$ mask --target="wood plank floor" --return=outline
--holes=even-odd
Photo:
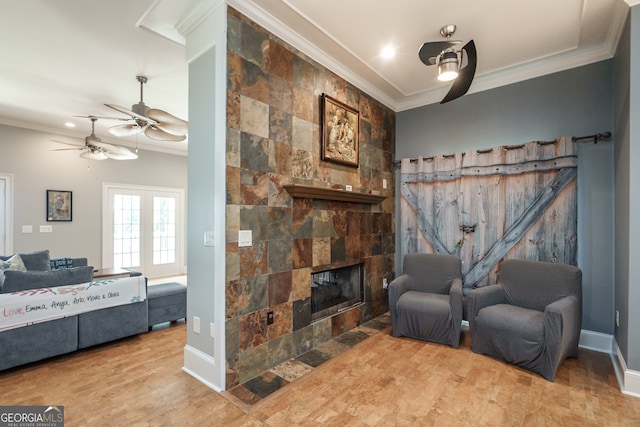
[[[0,373],[0,405],[64,405],[66,426],[326,426],[405,426],[424,425],[449,426],[640,426],[640,399],[624,395],[619,391],[609,355],[583,350],[578,359],[569,359],[560,367],[556,381],[551,383],[536,375],[470,351],[468,332],[464,336],[460,349],[408,339],[397,339],[390,336],[388,329],[365,340],[254,406],[249,414],[182,371],[186,327],[183,323],[134,337]]]

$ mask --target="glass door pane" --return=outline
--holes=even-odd
[[[141,197],[137,195],[121,194],[115,194],[113,200],[113,267],[130,268],[141,266],[141,246],[140,242],[141,236]]]
[[[176,199],[172,197],[153,197],[153,265],[170,264],[176,262]]]

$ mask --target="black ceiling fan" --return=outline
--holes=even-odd
[[[423,44],[419,50],[419,58],[426,66],[438,65],[438,79],[442,81],[454,81],[449,91],[445,97],[440,103],[443,104],[458,98],[466,94],[470,87],[474,77],[477,63],[477,54],[474,41],[470,40],[460,50],[456,51],[455,46],[463,42],[459,40],[451,40],[451,36],[455,33],[456,25],[450,24],[442,27],[439,33],[447,40],[441,41],[427,42]]]

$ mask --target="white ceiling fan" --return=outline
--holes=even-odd
[[[108,131],[114,135],[120,137],[131,136],[143,132],[148,137],[155,140],[164,141],[185,141],[188,130],[188,122],[176,117],[165,111],[158,109],[149,108],[143,101],[143,85],[149,80],[144,76],[135,76],[140,84],[140,101],[132,106],[131,110],[111,104],[104,104],[104,105],[131,117],[134,123],[125,124],[113,126]]]
[[[81,150],[80,157],[91,160],[103,160],[107,159],[122,160],[130,160],[137,159],[138,155],[132,152],[128,149],[124,147],[102,142],[101,139],[96,136],[94,131],[95,123],[99,118],[95,116],[85,116],[91,120],[91,134],[85,137],[85,145],[80,147],[57,149],[53,151]],[[76,145],[68,142],[54,140],[54,142],[70,145]]]

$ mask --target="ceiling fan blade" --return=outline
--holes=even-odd
[[[150,138],[155,140],[162,141],[184,141],[187,137],[183,135],[174,135],[153,127],[152,126],[148,126],[145,131],[145,135]]]
[[[436,64],[436,58],[442,51],[463,42],[459,40],[450,40],[448,41],[440,41],[428,42],[424,43],[419,50],[419,58],[424,64],[428,66]]]
[[[87,118],[92,119],[92,118],[99,119],[116,120],[123,121],[131,120],[129,118],[115,117],[100,116],[86,115],[73,115],[73,117],[83,118]]]
[[[188,122],[181,119],[165,111],[158,109],[149,109],[148,114],[149,117],[157,122],[156,127],[163,131],[174,135],[183,136],[187,134],[188,130]]]
[[[108,158],[105,154],[99,151],[94,152],[90,151],[87,151],[80,154],[80,157],[85,159],[94,160],[104,160]]]
[[[108,129],[109,133],[113,134],[115,136],[119,137],[123,137],[132,136],[139,133],[145,129],[134,123],[125,124],[113,126]]]
[[[470,40],[467,44],[463,46],[462,51],[467,55],[467,65],[459,70],[459,74],[445,97],[440,103],[441,104],[454,100],[466,94],[470,87],[474,78],[477,64],[477,54],[474,41]]]
[[[50,140],[53,142],[62,144],[69,145],[76,147],[77,148],[69,148],[72,149],[82,149],[85,147],[75,143],[63,141],[57,140]],[[58,149],[61,150],[65,150],[63,149]]]
[[[133,160],[138,158],[138,155],[134,153],[129,151],[129,153],[127,154],[114,153],[106,152],[104,153],[108,158],[116,160]]]
[[[154,120],[144,116],[122,107],[112,104],[103,104],[106,106],[122,113],[130,116],[135,119],[144,121],[145,122],[155,125],[156,123]]]
[[[94,142],[93,145],[101,149],[109,158],[120,159],[133,159],[139,157],[136,155],[127,148],[120,146],[106,143],[102,142]]]

